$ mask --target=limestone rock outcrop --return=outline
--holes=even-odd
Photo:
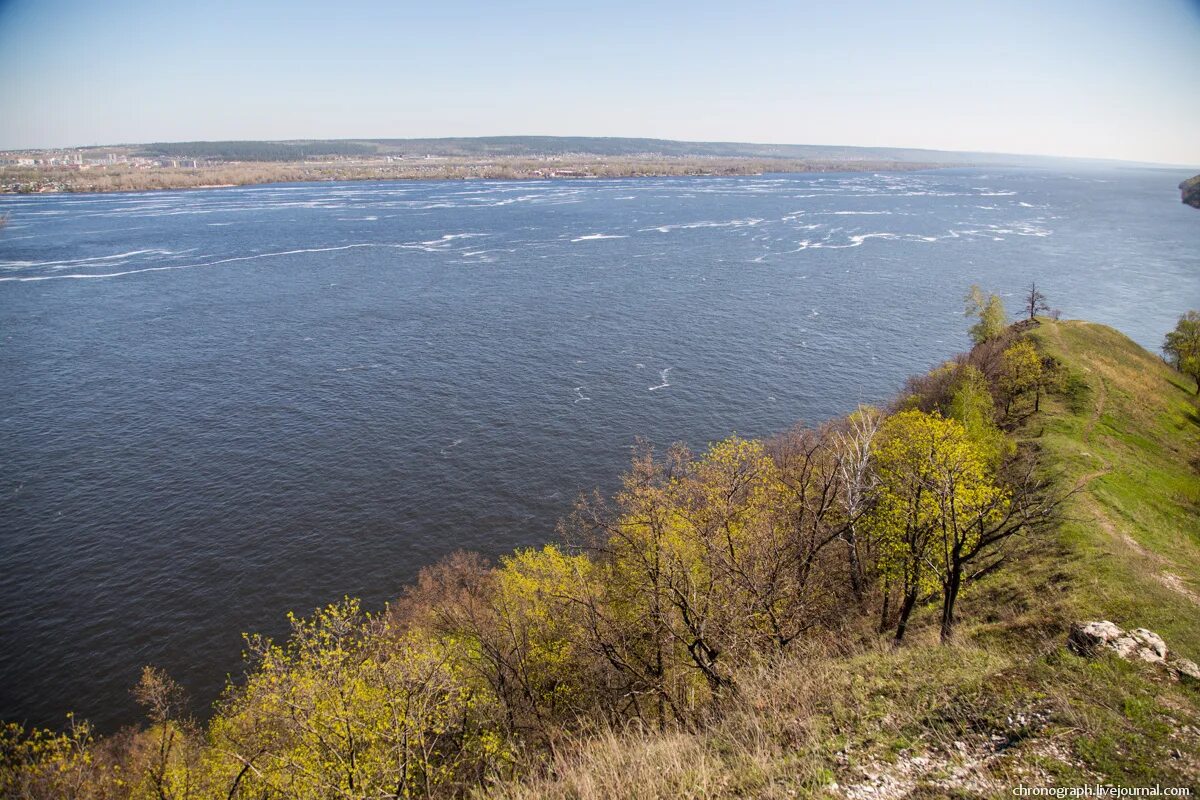
[[[1163,639],[1155,632],[1142,628],[1125,631],[1111,621],[1103,620],[1074,624],[1068,637],[1067,645],[1073,652],[1086,657],[1096,657],[1107,651],[1113,652],[1125,660],[1132,661],[1136,660],[1165,667],[1174,677],[1200,680],[1200,668],[1194,662],[1171,653]]]

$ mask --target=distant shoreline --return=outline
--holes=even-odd
[[[748,176],[769,173],[798,173],[908,171],[942,168],[947,164],[888,161],[852,161],[740,158],[587,158],[546,160],[514,157],[482,160],[449,158],[405,161],[236,162],[190,167],[135,168],[122,165],[92,168],[0,166],[0,194],[99,193],[222,188],[263,184],[354,181],[515,180],[613,178],[708,177]]]

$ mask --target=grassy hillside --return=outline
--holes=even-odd
[[[1044,351],[1062,361],[1068,376],[1063,389],[1013,433],[1025,446],[1038,448],[1060,491],[1071,491],[1065,519],[1052,536],[1028,545],[1016,564],[977,585],[964,597],[964,630],[955,646],[937,645],[937,608],[924,608],[909,645],[898,650],[876,644],[830,643],[822,658],[807,653],[767,668],[702,731],[666,735],[610,732],[562,752],[550,778],[507,787],[502,796],[514,798],[689,797],[1009,797],[1014,786],[1094,784],[1200,786],[1200,686],[1171,678],[1162,669],[1109,657],[1088,661],[1063,647],[1072,620],[1109,619],[1127,628],[1146,627],[1161,633],[1173,651],[1194,660],[1200,656],[1200,420],[1189,382],[1119,332],[1094,323],[1045,321],[1029,333]]]
[[[1045,350],[1068,364],[1078,380],[1073,410],[1068,396],[1031,431],[1066,478],[1084,485],[1074,504],[1074,516],[1062,529],[1063,544],[1070,548],[1075,590],[1073,599],[1080,612],[1109,618],[1125,627],[1136,625],[1152,628],[1192,659],[1200,656],[1200,421],[1191,382],[1114,329],[1082,322],[1045,323],[1034,334]]]

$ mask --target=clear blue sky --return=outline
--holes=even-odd
[[[439,0],[432,2],[171,2],[167,0],[0,0],[0,148],[179,140],[460,136],[510,134],[647,136],[677,139],[902,146],[1104,157],[1200,165],[1200,0],[932,0],[928,2],[786,2],[572,3]]]

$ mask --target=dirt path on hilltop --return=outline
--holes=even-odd
[[[1108,392],[1106,383],[1103,377],[1093,372],[1092,374],[1095,379],[1096,399],[1085,423],[1082,434],[1083,442],[1089,446],[1093,444],[1092,436],[1096,425],[1106,409],[1108,401]],[[1098,454],[1093,457],[1100,459],[1103,468],[1087,473],[1076,482],[1076,491],[1082,490],[1094,480],[1110,471],[1112,467],[1110,463]],[[1049,330],[1058,349],[1062,352],[1074,355],[1073,351],[1067,346],[1061,334],[1060,327],[1056,324]]]
[[[1088,488],[1093,481],[1112,471],[1112,464],[1101,455],[1090,453],[1084,454],[1101,460],[1102,468],[1083,474],[1077,481],[1074,491],[1079,493],[1081,505],[1103,531],[1139,556],[1155,566],[1153,573],[1156,581],[1200,607],[1200,595],[1189,589],[1178,575],[1164,568],[1171,566],[1171,562],[1162,556],[1149,550],[1128,533],[1121,529],[1117,521],[1107,513],[1101,504]],[[1093,434],[1095,427],[1106,409],[1108,401],[1108,391],[1105,379],[1096,372],[1091,372],[1095,379],[1096,401],[1083,427],[1082,440],[1090,449],[1094,446]],[[1057,324],[1050,332],[1059,351],[1074,355],[1063,339]]]

